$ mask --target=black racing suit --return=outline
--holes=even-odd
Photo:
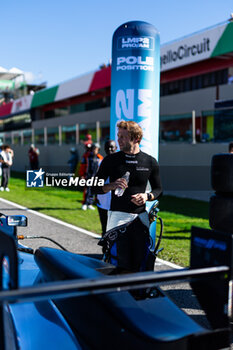
[[[109,155],[104,158],[96,175],[100,179],[105,179],[110,178],[110,183],[115,181],[123,176],[128,170],[130,174],[128,186],[121,197],[116,196],[112,190],[111,206],[110,210],[115,211],[119,211],[133,213],[140,213],[145,211],[145,205],[138,206],[131,202],[131,195],[139,193],[145,193],[148,180],[151,186],[151,192],[156,200],[162,193],[162,190],[159,173],[159,166],[155,158],[141,151],[135,155],[130,155],[121,151],[116,153]],[[92,192],[96,194],[104,194],[102,187],[97,186],[92,188]]]
[[[112,190],[111,205],[110,210],[123,212],[141,214],[145,209],[145,205],[138,206],[131,202],[131,195],[139,193],[145,193],[148,180],[151,186],[151,193],[153,193],[155,199],[161,195],[162,191],[159,174],[159,167],[157,161],[149,155],[141,151],[133,156],[120,151],[111,155],[106,156],[102,162],[96,176],[100,179],[105,179],[110,178],[110,183],[123,176],[128,170],[130,174],[128,186],[121,197],[116,196]],[[149,231],[148,227],[144,225],[138,217],[130,223],[126,224],[127,228],[122,231],[120,226],[107,232],[98,243],[104,247],[106,260],[107,261],[117,266],[117,273],[128,271],[134,272],[148,270],[154,268],[154,256],[152,265],[150,262],[150,253],[149,249],[150,245]],[[101,187],[95,187],[91,189],[95,193],[100,194],[104,193]],[[116,237],[114,241],[109,240],[111,237]]]

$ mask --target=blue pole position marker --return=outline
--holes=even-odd
[[[149,154],[158,159],[159,131],[159,99],[160,57],[160,40],[158,31],[149,23],[138,21],[132,21],[121,25],[115,32],[113,36],[112,51],[111,91],[111,104],[110,135],[111,139],[117,140],[117,123],[122,120],[131,120],[136,122],[143,128],[143,138],[140,145],[141,150]]]

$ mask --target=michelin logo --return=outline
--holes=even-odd
[[[154,42],[152,37],[131,37],[127,36],[129,37],[122,37],[118,38],[118,50],[129,49],[146,49],[153,50],[154,44],[153,44]]]
[[[44,185],[44,174],[45,172],[41,169],[37,171],[33,170],[27,170],[27,177],[26,186],[29,187],[43,187]]]

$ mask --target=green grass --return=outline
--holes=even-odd
[[[1,192],[1,197],[40,212],[62,220],[69,223],[100,234],[101,228],[97,210],[85,212],[81,210],[82,194],[80,191],[48,187],[40,188],[26,188],[25,174],[13,173],[9,185],[11,192]],[[183,199],[170,196],[165,196],[160,199],[160,215],[164,222],[164,230],[163,239],[161,245],[164,249],[160,254],[160,258],[164,259],[183,266],[188,266],[189,262],[191,226],[196,226],[209,228],[208,219],[208,203],[200,201],[188,199]]]
[[[183,266],[189,266],[190,247],[191,229],[192,226],[197,226],[205,228],[209,228],[208,213],[208,202],[198,201],[199,200],[186,199],[168,196],[165,196],[160,199],[160,206],[159,204],[160,212],[159,214],[164,222],[164,231],[161,245],[164,249],[160,254],[160,258],[177,264]]]
[[[10,192],[1,192],[1,197],[42,213],[43,213],[62,220],[66,222],[100,234],[101,232],[101,227],[97,210],[91,212],[90,216],[90,210],[85,212],[81,210],[83,193],[79,191],[50,187],[38,188],[27,188],[26,185],[25,175],[20,173],[12,173],[9,185]]]

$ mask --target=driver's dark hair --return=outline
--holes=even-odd
[[[123,129],[127,130],[129,134],[131,141],[136,140],[137,140],[138,143],[140,143],[143,136],[143,132],[142,129],[136,122],[132,121],[121,121],[117,123],[117,127]]]
[[[233,149],[233,140],[231,143],[230,141],[228,148],[228,149],[230,153]]]
[[[9,148],[10,150],[10,146],[7,144],[3,144],[1,147],[2,150],[5,150]]]

